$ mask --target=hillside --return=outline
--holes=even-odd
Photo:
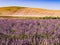
[[[32,15],[45,16],[60,16],[60,10],[51,10],[38,8],[35,8],[23,7],[11,6],[9,7],[0,7],[0,15]]]

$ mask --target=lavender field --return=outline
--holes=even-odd
[[[60,19],[39,19],[35,20],[29,19],[6,19],[2,18],[4,19],[0,19],[0,45],[60,45]]]

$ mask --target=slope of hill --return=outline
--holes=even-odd
[[[0,10],[0,15],[11,15],[18,11],[18,10],[23,9],[24,9],[24,7],[20,7],[12,6],[10,7],[1,7]]]
[[[11,6],[9,7],[1,7],[0,10],[0,15],[33,15],[46,16],[60,16],[60,10],[50,10],[38,8],[35,8],[23,7]]]

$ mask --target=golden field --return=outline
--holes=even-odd
[[[60,17],[60,10],[52,10],[39,8],[35,8],[23,7],[13,6],[9,6],[11,7],[0,7],[0,16],[11,16],[15,17],[13,16],[20,17],[18,16],[23,17],[23,16],[26,17],[46,17],[44,16],[51,17],[58,17],[56,16]]]

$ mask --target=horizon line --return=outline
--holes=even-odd
[[[22,7],[31,8],[35,8],[47,10],[59,10],[60,11],[59,9],[54,9],[42,8],[38,7],[40,8],[36,7],[32,7],[26,6],[14,6],[10,5],[12,6],[0,6],[0,8],[9,7]]]

